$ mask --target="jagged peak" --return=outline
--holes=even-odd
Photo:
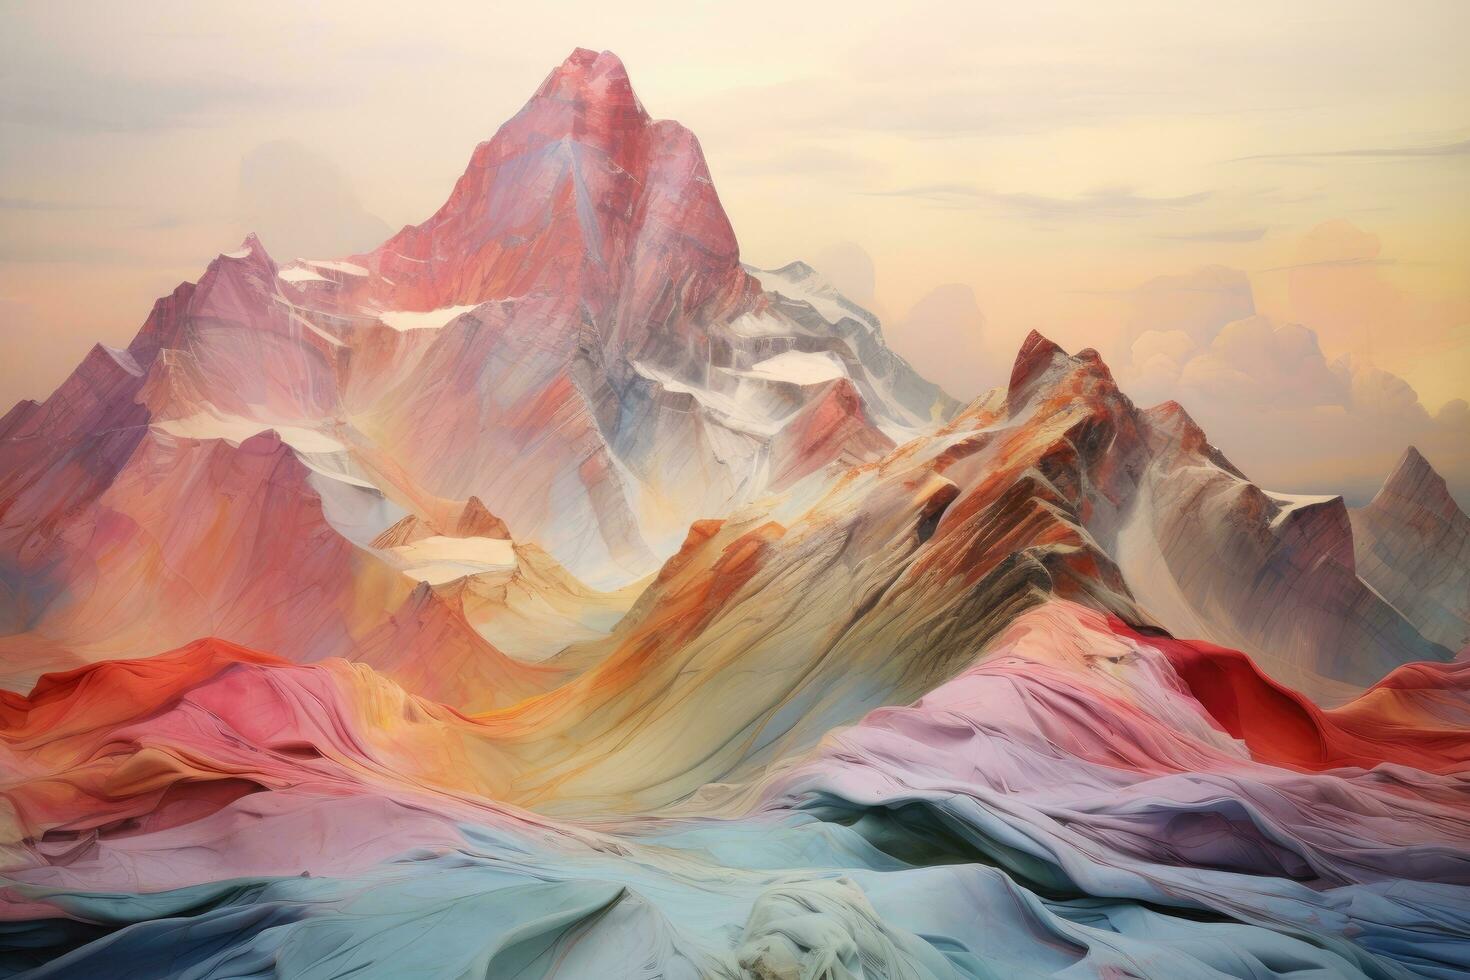
[[[180,283],[171,293],[156,300],[141,328],[128,347],[129,352],[141,364],[150,363],[160,350],[174,345],[179,324],[198,287],[197,283],[186,281]]]
[[[1370,506],[1387,506],[1392,498],[1404,500],[1448,518],[1464,515],[1450,492],[1446,481],[1415,446],[1409,445]]]
[[[213,286],[222,282],[256,281],[263,284],[270,290],[274,291],[279,268],[257,235],[252,231],[244,237],[239,248],[231,251],[219,253],[208,265],[197,285],[197,298],[209,295]]]
[[[1065,358],[1066,354],[1062,348],[1044,336],[1037,330],[1033,329],[1023,341],[1013,365],[1008,387],[1009,393],[1013,398],[1050,367],[1058,356]]]
[[[42,413],[42,403],[34,399],[21,399],[6,413],[0,417],[0,444],[23,434],[34,420],[38,419]],[[6,482],[4,475],[0,475],[0,485]]]
[[[605,50],[600,52],[578,47],[557,68],[553,69],[537,90],[532,100],[547,99],[584,105],[594,104],[631,105],[641,116],[646,114],[633,89],[624,64],[616,54]]]
[[[802,280],[817,275],[816,271],[812,266],[801,260],[795,260],[772,271],[776,274],[793,279]]]
[[[463,537],[488,537],[510,540],[509,529],[503,520],[492,513],[477,496],[471,495],[467,500],[461,512],[456,525],[456,535]]]
[[[408,514],[378,534],[370,543],[373,548],[388,549],[409,544],[431,535],[433,531],[416,514]]]
[[[1024,404],[1034,392],[1036,383],[1047,378],[1059,384],[1068,378],[1067,386],[1072,393],[1095,398],[1126,398],[1119,389],[1108,365],[1094,348],[1084,348],[1070,355],[1059,345],[1033,328],[1023,342],[1014,363],[1008,387],[1007,397],[1012,409]]]
[[[274,262],[256,232],[251,232],[246,235],[237,249],[227,252],[221,252],[215,262],[222,260],[251,261],[263,263],[274,267]]]
[[[1438,474],[1416,446],[1409,445],[1386,481],[1385,486],[1405,482],[1416,483],[1426,477],[1440,479]]]
[[[134,378],[143,377],[143,369],[127,350],[98,342],[91,347],[82,363],[84,367],[91,365],[109,369],[115,366]]]
[[[1156,448],[1170,447],[1174,450],[1203,456],[1219,467],[1242,481],[1249,482],[1249,478],[1225,456],[1219,449],[1209,442],[1206,433],[1182,404],[1174,400],[1167,400],[1143,411],[1142,416],[1151,439]]]
[[[1280,540],[1297,542],[1305,551],[1320,558],[1330,558],[1348,570],[1356,570],[1352,530],[1347,507],[1341,495],[1304,495],[1261,492],[1274,512],[1269,525]]]
[[[1175,443],[1182,449],[1189,452],[1201,452],[1208,444],[1204,431],[1180,402],[1171,399],[1144,410],[1143,417],[1152,429]]]
[[[548,77],[547,83],[596,75],[627,78],[627,73],[624,64],[616,54],[609,50],[598,51],[582,47],[576,47]]]
[[[463,610],[460,594],[452,591],[448,592],[430,583],[421,581],[415,584],[414,588],[400,605],[391,613],[391,619],[400,624],[407,620],[421,624],[429,618],[446,616],[463,620]]]
[[[431,536],[442,535],[453,537],[486,537],[510,540],[510,534],[505,522],[492,513],[478,497],[472,495],[457,511],[457,515],[451,516],[440,515],[440,525],[414,514],[408,514],[376,536],[372,541],[372,547],[386,549],[407,545]]]
[[[820,400],[842,408],[846,412],[860,417],[871,424],[872,421],[868,414],[866,404],[856,386],[850,377],[843,376],[829,381],[829,387]]]
[[[605,49],[600,51],[579,46],[574,49],[552,73],[552,77],[572,73],[585,72],[589,70],[626,76],[626,70],[622,61],[614,52]]]
[[[578,288],[599,319],[615,306],[627,306],[620,318],[652,322],[666,317],[669,302],[699,317],[755,302],[753,285],[739,269],[737,243],[694,135],[674,121],[652,122],[632,90],[621,62],[612,54],[579,49],[551,73],[521,111],[478,147],[443,207],[423,223],[406,227],[372,252],[350,258],[379,277],[371,286],[391,308],[419,311]],[[634,282],[628,270],[636,260],[666,266],[657,276]],[[670,295],[663,280],[674,280],[677,295]]]

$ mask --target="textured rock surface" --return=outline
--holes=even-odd
[[[1342,498],[1272,494],[1249,482],[1204,441],[1204,436],[1178,405],[1167,404],[1144,413],[1153,455],[1132,510],[1119,526],[1113,551],[1143,608],[1176,634],[1203,638],[1252,653],[1273,676],[1328,700],[1344,697],[1409,660],[1446,660],[1453,652],[1420,634],[1411,622],[1357,576],[1353,530]]]
[[[1411,446],[1371,503],[1351,512],[1357,570],[1362,579],[1397,609],[1428,638],[1458,652],[1470,644],[1470,519],[1456,504],[1445,483],[1416,449]]]
[[[346,570],[303,587],[299,573],[263,576],[239,597],[210,598],[218,583],[186,584],[157,563],[171,597],[136,629],[99,611],[116,599],[85,584],[112,567],[91,553],[142,553],[165,533],[145,524],[109,525],[110,536],[149,535],[130,544],[84,538],[101,507],[206,510],[231,492],[201,479],[183,487],[160,485],[155,443],[176,439],[237,449],[268,430],[301,467],[296,494],[319,499],[318,527],[263,527],[249,547],[281,563],[315,548],[340,551],[372,582],[413,558],[398,552],[434,537],[509,539],[537,545],[584,582],[615,590],[648,576],[677,545],[692,519],[726,514],[771,486],[876,457],[891,448],[894,436],[953,411],[954,404],[884,347],[871,316],[806,281],[769,297],[739,263],[737,247],[693,135],[643,112],[616,57],[579,51],[556,69],[520,113],[478,149],[443,209],[370,253],[341,260],[277,263],[254,236],[210,264],[203,278],[160,300],[126,352],[98,346],[46,403],[21,403],[0,422],[0,624],[3,649],[47,654],[12,678],[23,687],[43,668],[144,652],[217,632],[304,659],[346,654],[402,601],[398,584],[367,587],[378,599],[362,602],[362,576]],[[168,531],[173,566],[219,561],[215,540]],[[281,635],[233,625],[299,616],[305,621],[336,615],[339,626]],[[812,381],[811,372],[758,370],[784,354],[822,359],[830,373]],[[577,627],[530,644],[541,654],[590,635]]]
[[[1466,678],[1461,665],[1399,671],[1349,706],[1327,713],[1262,680],[1238,653],[1177,641],[1153,640],[1094,610],[1050,600],[1017,617],[978,658],[911,706],[879,709],[745,786],[710,786],[675,811],[593,830],[504,805],[505,763],[534,745],[496,712],[475,719],[408,695],[367,668],[336,661],[303,667],[214,640],[146,661],[108,663],[49,678],[28,698],[0,695],[0,749],[11,777],[2,834],[10,901],[0,906],[3,961],[11,970],[59,956],[50,971],[105,971],[109,963],[222,977],[260,960],[291,976],[366,971],[448,976],[470,969],[566,977],[621,975],[627,963],[668,976],[742,977],[754,970],[886,969],[885,976],[979,977],[996,968],[1153,976],[1269,975],[1285,966],[1331,976],[1451,975],[1470,966],[1457,904],[1470,864],[1470,826],[1464,818]],[[653,783],[682,760],[651,754],[641,763]]]
[[[253,237],[159,303],[127,351],[98,346],[48,401],[16,405],[0,426],[0,974],[35,976],[910,978],[999,977],[1452,977],[1470,973],[1470,671],[1450,658],[1466,635],[1467,520],[1413,450],[1369,507],[1263,491],[1227,461],[1178,404],[1139,410],[1091,349],[1071,355],[1036,332],[1023,343],[1005,387],[958,406],[885,347],[877,321],[799,262],[774,270],[746,269],[693,135],[645,113],[616,57],[578,49],[473,159],[443,209],[364,255],[277,263]]]

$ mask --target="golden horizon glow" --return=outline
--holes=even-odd
[[[478,5],[268,4],[225,10],[185,4],[12,6],[0,14],[8,84],[0,106],[0,322],[9,356],[0,371],[0,401],[45,397],[96,341],[125,344],[159,297],[252,229],[283,259],[299,246],[344,253],[435,210],[478,143],[515,111],[574,45],[612,49],[622,58],[649,112],[682,121],[699,136],[748,262],[767,267],[804,258],[882,315],[890,344],[962,398],[1003,379],[1019,339],[1036,327],[1068,348],[1097,347],[1136,396],[1178,396],[1252,477],[1296,489],[1369,493],[1407,442],[1418,443],[1463,496],[1470,487],[1470,447],[1458,400],[1470,398],[1470,77],[1458,48],[1470,29],[1470,7],[1457,2],[1192,5],[1058,1],[1035,4],[924,5],[906,10],[815,4]],[[1173,364],[1136,362],[1137,335],[1172,330],[1139,294],[1164,276],[1194,296],[1197,271],[1217,265],[1245,274],[1254,310],[1277,324],[1305,324],[1346,386],[1305,401],[1216,383],[1264,351],[1225,366],[1205,334]],[[1400,405],[1372,370],[1402,378],[1418,397],[1412,411]],[[1273,365],[1286,387],[1306,367]]]

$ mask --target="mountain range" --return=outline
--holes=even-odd
[[[366,254],[284,261],[253,235],[157,303],[125,350],[98,344],[48,400],[20,403],[0,420],[0,944],[6,975],[779,977],[1136,976],[1454,976],[1470,969],[1470,520],[1412,446],[1371,504],[1267,491],[1232,464],[1178,403],[1135,406],[1094,350],[1068,353],[1035,331],[1021,345],[1006,385],[962,405],[885,345],[879,321],[799,261],[771,271],[745,266],[696,137],[677,123],[649,117],[616,56],[577,49],[472,158],[443,207]]]

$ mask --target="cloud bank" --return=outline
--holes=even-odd
[[[1450,401],[1431,414],[1412,386],[1399,376],[1348,355],[1327,359],[1314,329],[1256,313],[1245,273],[1213,266],[1185,276],[1156,280],[1135,291],[1131,357],[1115,368],[1126,391],[1143,405],[1170,399],[1180,401],[1226,454],[1251,477],[1275,489],[1343,493],[1355,504],[1369,500],[1406,446],[1415,445],[1463,496],[1470,483],[1470,408],[1462,398]]]

